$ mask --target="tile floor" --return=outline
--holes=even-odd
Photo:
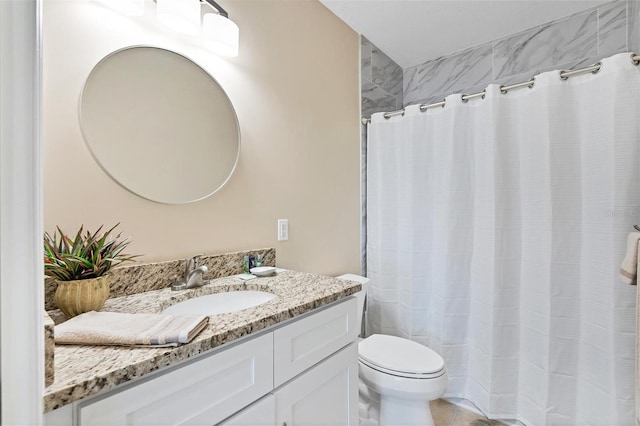
[[[504,424],[494,420],[489,420],[485,417],[474,412],[463,409],[445,400],[440,399],[431,402],[430,405],[431,410],[434,420],[436,426],[499,426]]]

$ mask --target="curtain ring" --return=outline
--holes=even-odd
[[[390,112],[386,112],[382,115],[385,119],[389,119],[394,116],[399,115],[404,116],[405,114],[405,109],[403,108],[400,110]]]

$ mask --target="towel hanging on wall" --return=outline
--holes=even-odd
[[[631,232],[627,238],[627,252],[620,268],[619,275],[622,282],[632,285],[637,285],[637,271],[638,249],[638,245],[640,242],[640,232]],[[634,228],[638,229],[637,225],[634,225]]]

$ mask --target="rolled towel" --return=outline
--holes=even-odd
[[[54,328],[55,344],[101,345],[145,346],[160,347],[176,346],[189,342],[202,330],[206,327],[209,317],[200,315],[172,315],[150,314],[134,314],[110,312],[99,312],[91,311],[74,317]]]
[[[632,285],[637,285],[637,271],[638,251],[638,247],[640,240],[640,232],[632,232],[628,235],[627,242],[627,252],[620,268],[619,274],[620,278],[624,283]]]

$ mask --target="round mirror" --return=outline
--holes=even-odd
[[[240,136],[236,113],[227,95],[214,78],[198,65],[184,56],[164,49],[152,47],[130,47],[112,53],[101,60],[93,69],[88,77],[80,99],[80,123],[85,140],[93,156],[105,172],[120,185],[137,195],[156,202],[175,204],[197,201],[211,195],[224,185],[234,171],[240,153]]]

